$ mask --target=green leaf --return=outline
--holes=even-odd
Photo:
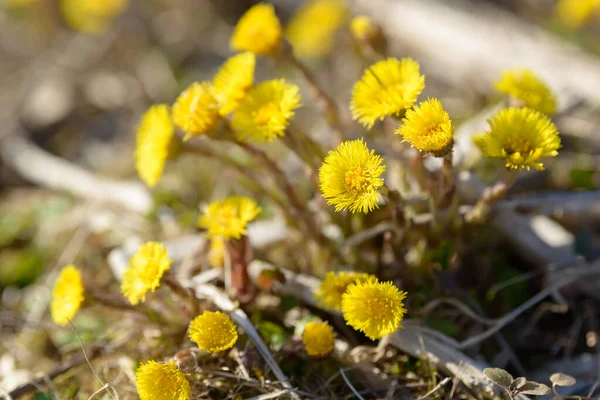
[[[573,377],[569,375],[562,373],[555,373],[550,376],[550,380],[554,385],[559,386],[565,387],[572,386],[576,384],[576,379]]]
[[[500,386],[506,389],[509,388],[514,379],[511,374],[504,370],[499,368],[487,368],[482,371],[487,377]]]
[[[551,393],[551,389],[547,385],[540,383],[531,381],[527,381],[519,390],[519,394],[520,393],[527,395],[534,395],[538,396],[545,395]]]
[[[509,388],[511,390],[516,390],[520,388],[527,382],[526,378],[522,377],[519,377],[514,379]]]

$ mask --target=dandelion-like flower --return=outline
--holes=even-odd
[[[172,108],[172,116],[174,124],[188,133],[186,137],[209,133],[217,124],[220,120],[219,105],[214,95],[214,91],[211,84],[207,82],[195,82],[182,92],[176,100]]]
[[[271,4],[260,3],[253,6],[241,17],[236,26],[230,41],[230,47],[235,50],[242,51],[250,51],[258,55],[270,55],[275,53],[279,48],[282,42],[282,29],[278,18],[275,13],[274,8]]]
[[[378,189],[383,185],[383,181],[380,177],[385,170],[381,157],[374,154],[374,150],[369,150],[362,139],[342,142],[336,149],[330,151],[326,157],[319,171],[320,188],[323,196],[328,204],[335,205],[335,211],[349,210],[351,212],[361,212],[366,213],[377,207],[380,196]]]
[[[423,152],[429,152],[436,156],[442,157],[452,150],[453,142],[453,126],[448,114],[443,108],[441,102],[437,99],[428,99],[427,101],[420,103],[417,107],[407,110],[405,117],[402,124],[395,132],[403,137],[403,141],[410,143],[413,147]]]
[[[231,57],[223,64],[213,79],[214,96],[219,104],[219,113],[223,116],[230,114],[236,109],[241,101],[246,95],[253,83],[256,56],[251,52],[242,52]]]
[[[360,15],[353,18],[350,23],[350,29],[353,36],[356,40],[366,42],[370,41],[379,34],[379,28],[373,21],[370,17],[364,15]]]
[[[192,392],[191,387],[184,373],[178,367],[174,361],[167,363],[160,363],[152,360],[142,365],[136,370],[136,390],[141,400],[161,400],[165,399],[176,400],[188,400],[191,396]]]
[[[207,311],[195,318],[189,325],[189,338],[198,345],[201,350],[213,353],[224,351],[232,347],[238,339],[238,335],[236,327],[228,316],[220,312],[209,312]]]
[[[261,212],[261,209],[255,201],[249,198],[241,196],[232,196],[225,199],[212,202],[203,208],[203,212],[198,221],[199,226],[208,230],[207,235],[212,238],[215,237],[220,237],[224,239],[239,239],[246,234],[247,225]]]
[[[399,116],[401,112],[413,105],[425,86],[425,78],[420,73],[420,67],[417,62],[409,58],[402,59],[388,58],[372,65],[364,72],[362,78],[354,85],[350,107],[354,119],[357,120],[367,128],[371,128],[377,120],[381,120],[388,116]]]
[[[52,318],[55,323],[62,326],[67,325],[69,320],[75,316],[84,300],[84,291],[85,291],[80,273],[74,265],[68,265],[63,268],[60,273],[54,284],[50,308]]]
[[[342,0],[310,0],[302,5],[294,15],[287,26],[286,31],[286,37],[292,46],[295,54],[299,57],[304,58],[316,58],[321,57],[329,53],[332,49],[334,45],[335,34],[342,26],[346,18],[348,12],[348,8],[346,2]]]
[[[81,32],[89,34],[99,34],[105,32],[110,26],[113,20],[125,10],[128,4],[128,0],[60,0],[60,9],[65,20],[70,27]]]
[[[554,9],[554,13],[559,21],[571,29],[578,29],[589,21],[600,12],[600,0],[559,0]]]
[[[401,323],[406,312],[403,302],[406,296],[406,292],[401,291],[390,282],[380,282],[375,278],[370,278],[366,280],[358,282],[349,286],[342,300],[342,311],[347,324],[357,330],[361,331],[368,337],[373,340],[377,339],[394,332],[401,327]]]
[[[298,86],[287,82],[283,79],[275,79],[263,82],[251,89],[239,105],[233,118],[232,125],[238,140],[250,142],[260,142],[271,141],[278,137],[283,136],[297,108],[301,106],[301,98]]]
[[[133,306],[140,302],[144,302],[147,292],[152,292],[160,285],[160,281],[164,273],[170,268],[172,261],[169,259],[167,249],[163,244],[156,242],[147,242],[130,258],[128,267],[124,272],[122,280],[121,289],[122,294],[126,297]]]
[[[224,266],[226,246],[225,248],[225,242],[223,238],[219,236],[214,236],[211,240],[210,248],[208,256],[210,266],[215,268],[219,268]]]
[[[304,329],[302,336],[302,341],[308,355],[312,357],[323,357],[328,355],[334,348],[334,333],[332,327],[326,322],[309,322]]]
[[[559,134],[556,127],[549,117],[529,108],[508,108],[500,111],[489,120],[490,129],[482,134],[476,136],[474,140],[485,156],[504,159],[507,168],[516,169],[527,169],[534,168],[542,171],[544,167],[540,159],[544,157],[552,157],[556,156],[561,145]]]
[[[317,300],[322,307],[329,309],[341,311],[342,303],[342,296],[346,291],[349,285],[353,284],[359,281],[363,281],[373,275],[364,273],[348,272],[344,271],[338,273],[328,272],[322,281],[314,296],[315,300]]]
[[[500,79],[495,84],[496,89],[500,92],[508,95],[520,101],[526,106],[545,114],[551,115],[556,113],[557,103],[556,98],[548,86],[532,71],[528,69],[516,69],[505,71]]]

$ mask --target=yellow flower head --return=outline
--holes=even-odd
[[[247,50],[259,55],[270,55],[276,53],[282,42],[282,29],[278,18],[275,13],[274,8],[271,4],[260,3],[253,6],[241,17],[236,26],[230,41],[230,47],[235,50],[242,51]]]
[[[156,185],[162,174],[164,166],[169,154],[169,150],[173,136],[174,128],[172,124],[168,106],[164,104],[152,106],[142,117],[137,129],[135,156],[135,161],[136,169],[140,177],[150,188]]]
[[[223,64],[213,79],[214,96],[219,104],[219,113],[223,116],[227,115],[234,111],[238,106],[240,102],[246,95],[253,83],[255,64],[255,55],[251,52],[242,52],[231,57]]]
[[[164,273],[170,268],[172,261],[169,259],[167,249],[163,244],[156,242],[147,242],[130,258],[128,267],[124,272],[121,287],[121,293],[126,297],[133,306],[140,302],[144,302],[147,292],[152,292],[160,285],[160,281]]]
[[[382,120],[387,116],[397,116],[403,111],[413,105],[425,86],[425,78],[420,73],[420,67],[417,62],[409,58],[402,59],[388,58],[372,65],[365,71],[362,78],[354,85],[350,107],[354,118],[367,128],[371,128],[377,120]]]
[[[226,248],[225,246],[225,242],[223,238],[219,236],[216,236],[211,239],[211,245],[208,256],[210,266],[215,268],[219,268],[224,266]]]
[[[184,373],[178,367],[174,361],[167,363],[159,363],[155,361],[151,361],[141,365],[136,371],[136,389],[141,400],[161,400],[165,399],[176,400],[188,400],[191,396],[192,392],[191,387]]]
[[[329,354],[334,349],[334,333],[332,327],[326,322],[309,322],[304,329],[302,336],[302,341],[308,355],[312,357],[323,357]]]
[[[261,209],[255,201],[249,198],[241,196],[232,196],[225,199],[212,202],[203,208],[203,212],[198,221],[199,226],[208,230],[207,235],[212,238],[215,237],[221,237],[225,239],[239,239],[246,234],[247,225],[261,212]]]
[[[401,327],[401,323],[406,312],[403,302],[406,296],[406,292],[401,291],[390,282],[380,282],[375,278],[370,278],[366,280],[358,282],[349,286],[342,300],[342,311],[347,324],[351,326],[355,329],[361,331],[368,337],[373,340],[377,339],[394,332]]]
[[[360,15],[353,18],[350,23],[350,29],[354,38],[359,41],[367,42],[371,41],[374,37],[378,35],[380,30],[378,26],[369,16]]]
[[[337,273],[332,272],[328,272],[313,297],[319,302],[319,305],[325,308],[341,311],[342,301],[342,296],[346,291],[349,285],[353,284],[359,281],[363,281],[370,277],[371,275],[365,273],[347,272],[341,272]]]
[[[572,29],[578,29],[600,12],[600,0],[559,0],[554,9],[554,13],[558,19],[560,21],[568,27]]]
[[[437,99],[428,99],[427,101],[420,103],[417,107],[407,110],[403,123],[395,132],[403,137],[403,141],[408,142],[419,151],[432,153],[433,155],[442,157],[451,151],[453,143],[453,126],[448,114],[443,108],[441,102]]]
[[[238,107],[233,119],[232,126],[236,133],[237,139],[241,141],[260,142],[271,141],[278,137],[283,136],[294,114],[294,110],[301,106],[301,99],[298,86],[288,83],[283,79],[275,79],[263,82],[251,89]]]
[[[329,53],[332,49],[334,45],[335,34],[345,21],[348,10],[348,6],[344,0],[310,0],[302,5],[291,19],[286,29],[286,36],[293,48],[296,55],[302,58],[316,58],[321,57]]]
[[[527,169],[534,168],[538,170],[544,170],[543,163],[539,160],[544,157],[553,157],[557,155],[561,144],[557,128],[547,116],[529,108],[507,108],[500,111],[489,120],[490,130],[474,138],[476,143],[486,157],[503,158],[507,168],[518,169]]]
[[[189,338],[198,345],[201,350],[213,353],[224,351],[232,347],[238,339],[238,335],[236,327],[228,316],[220,312],[211,312],[207,311],[196,317],[189,325]]]
[[[362,139],[343,142],[335,149],[330,151],[326,157],[319,171],[320,188],[323,196],[328,204],[335,205],[335,211],[348,210],[352,212],[361,212],[366,213],[377,207],[380,195],[377,189],[383,185],[383,181],[380,177],[385,170],[385,166],[381,165],[382,160],[379,156],[374,154],[374,150],[369,150]]]
[[[60,8],[64,18],[70,27],[81,32],[91,34],[99,34],[105,32],[110,26],[113,20],[121,14],[126,8],[128,4],[128,0],[60,0]]]
[[[67,325],[69,320],[73,318],[78,311],[84,299],[84,288],[80,273],[74,265],[68,265],[62,269],[53,287],[52,298],[50,308],[52,318],[55,323],[62,326]]]
[[[556,113],[557,104],[555,96],[547,85],[542,80],[529,69],[516,69],[505,71],[500,79],[495,84],[496,89],[500,92],[508,95],[520,101],[526,106],[545,114],[551,115]]]
[[[182,92],[176,100],[172,108],[172,116],[174,124],[188,133],[186,137],[197,135],[205,134],[211,131],[220,120],[219,107],[211,84],[207,82],[195,82]]]

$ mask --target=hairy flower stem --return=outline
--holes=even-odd
[[[440,209],[443,209],[450,205],[452,197],[455,191],[455,186],[453,164],[453,153],[451,152],[443,157],[443,162],[440,171],[440,184],[439,203],[438,205]]]
[[[199,314],[200,310],[200,306],[198,301],[191,289],[187,289],[180,284],[169,272],[163,277],[163,281],[169,288],[172,291],[180,297],[188,302],[190,307],[183,310],[188,316],[193,317]]]
[[[505,197],[518,175],[519,170],[513,169],[503,169],[500,172],[495,182],[489,186],[485,188],[480,198],[473,208],[465,215],[465,221],[469,223],[480,223],[484,221],[489,213],[490,208]]]

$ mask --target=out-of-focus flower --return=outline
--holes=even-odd
[[[402,124],[395,132],[403,137],[403,141],[410,143],[413,147],[423,152],[429,152],[436,156],[442,157],[452,150],[453,140],[453,126],[448,114],[444,109],[440,101],[434,98],[421,103],[417,107],[407,110],[405,117]]]
[[[172,123],[168,105],[161,104],[152,106],[142,117],[137,129],[135,156],[135,163],[136,169],[141,179],[150,187],[155,187],[163,172],[164,166],[169,154],[169,149],[173,138],[174,128]]]
[[[218,102],[214,96],[214,92],[212,86],[209,82],[195,82],[182,92],[176,100],[172,108],[172,116],[174,124],[188,133],[186,137],[209,133],[217,124],[221,119]]]
[[[380,282],[375,278],[370,278],[366,280],[358,282],[349,286],[342,300],[342,311],[347,324],[351,326],[355,329],[361,331],[368,337],[373,340],[378,339],[386,335],[393,333],[401,327],[401,323],[406,312],[403,302],[406,296],[406,292],[401,291],[390,282]]]
[[[366,213],[377,207],[380,195],[377,189],[383,185],[383,181],[380,177],[385,170],[381,157],[374,154],[374,150],[369,150],[362,139],[342,142],[336,149],[330,151],[326,157],[319,171],[320,188],[323,196],[328,204],[335,205],[335,211],[341,211],[347,209],[351,212],[361,212]]]
[[[554,13],[558,19],[560,21],[568,27],[572,29],[578,29],[594,17],[600,13],[600,0],[559,0],[554,9]]]
[[[211,239],[211,243],[209,252],[208,257],[210,265],[215,268],[219,268],[224,266],[226,248],[225,246],[225,242],[223,238],[219,236],[216,236]]]
[[[557,103],[554,95],[548,86],[531,70],[524,68],[504,71],[502,78],[495,83],[495,88],[500,92],[511,96],[524,103],[523,105],[545,114],[551,115],[556,113]]]
[[[328,272],[317,290],[314,297],[322,307],[329,309],[341,311],[342,301],[342,296],[346,291],[349,285],[365,280],[371,276],[370,274],[343,271],[338,273]]]
[[[544,157],[552,157],[556,156],[561,145],[560,138],[556,127],[549,117],[529,108],[507,108],[500,111],[489,120],[490,129],[474,138],[475,142],[485,156],[504,159],[507,168],[516,169],[528,169],[533,168],[543,171],[544,167],[540,159]]]
[[[122,294],[126,297],[133,306],[140,302],[144,302],[147,292],[152,292],[160,285],[160,281],[164,273],[170,268],[172,261],[169,259],[167,249],[163,244],[156,242],[147,242],[130,258],[128,267],[124,272],[121,287]]]
[[[425,78],[420,73],[420,67],[417,62],[409,58],[402,59],[388,58],[372,65],[364,72],[362,78],[354,85],[350,107],[354,119],[370,129],[377,120],[381,120],[388,116],[399,116],[401,112],[413,105],[425,86]]]
[[[81,32],[92,34],[97,34],[105,32],[110,26],[115,18],[119,16],[126,9],[128,4],[128,0],[60,0],[60,8],[64,18],[70,27]]]
[[[207,235],[212,238],[219,237],[226,239],[239,239],[246,234],[247,225],[261,212],[261,209],[255,201],[249,198],[241,196],[232,196],[224,199],[212,202],[203,208],[203,212],[198,221],[198,225],[203,228],[207,229]]]
[[[302,5],[291,19],[286,29],[286,37],[292,46],[295,54],[301,58],[316,58],[321,57],[329,53],[332,49],[334,45],[335,34],[342,26],[346,18],[348,11],[347,3],[343,0],[310,0]]]
[[[219,111],[222,116],[228,115],[236,109],[241,101],[246,95],[253,83],[255,64],[255,55],[251,52],[242,52],[231,57],[223,64],[213,79],[214,96],[219,104]]]
[[[232,49],[240,51],[248,50],[258,55],[270,55],[276,53],[282,42],[282,30],[281,25],[272,5],[265,3],[260,3],[253,6],[241,17],[236,26],[230,41],[230,45]]]
[[[294,110],[301,106],[301,99],[298,86],[288,83],[283,79],[276,79],[263,82],[251,89],[239,105],[233,118],[232,126],[239,141],[260,142],[271,141],[284,135],[289,124],[294,115]]]
[[[350,29],[354,38],[359,41],[364,42],[369,42],[376,36],[380,33],[380,28],[370,17],[363,15],[358,15],[353,18],[350,23]]]
[[[223,351],[232,347],[238,339],[238,335],[236,327],[228,316],[220,312],[211,312],[207,311],[195,318],[189,325],[189,336],[192,341],[196,343],[201,350],[214,353]]]
[[[323,357],[328,355],[334,348],[334,333],[332,327],[326,322],[309,322],[304,329],[302,336],[302,341],[308,355],[312,357]]]
[[[141,400],[161,400],[165,399],[176,400],[188,400],[191,396],[191,387],[184,373],[178,367],[175,362],[165,363],[160,363],[152,360],[142,365],[136,370],[136,390]]]
[[[55,323],[62,326],[67,325],[69,320],[75,316],[84,300],[84,293],[85,291],[80,273],[74,265],[68,265],[63,268],[60,273],[54,284],[50,309],[52,318]]]

